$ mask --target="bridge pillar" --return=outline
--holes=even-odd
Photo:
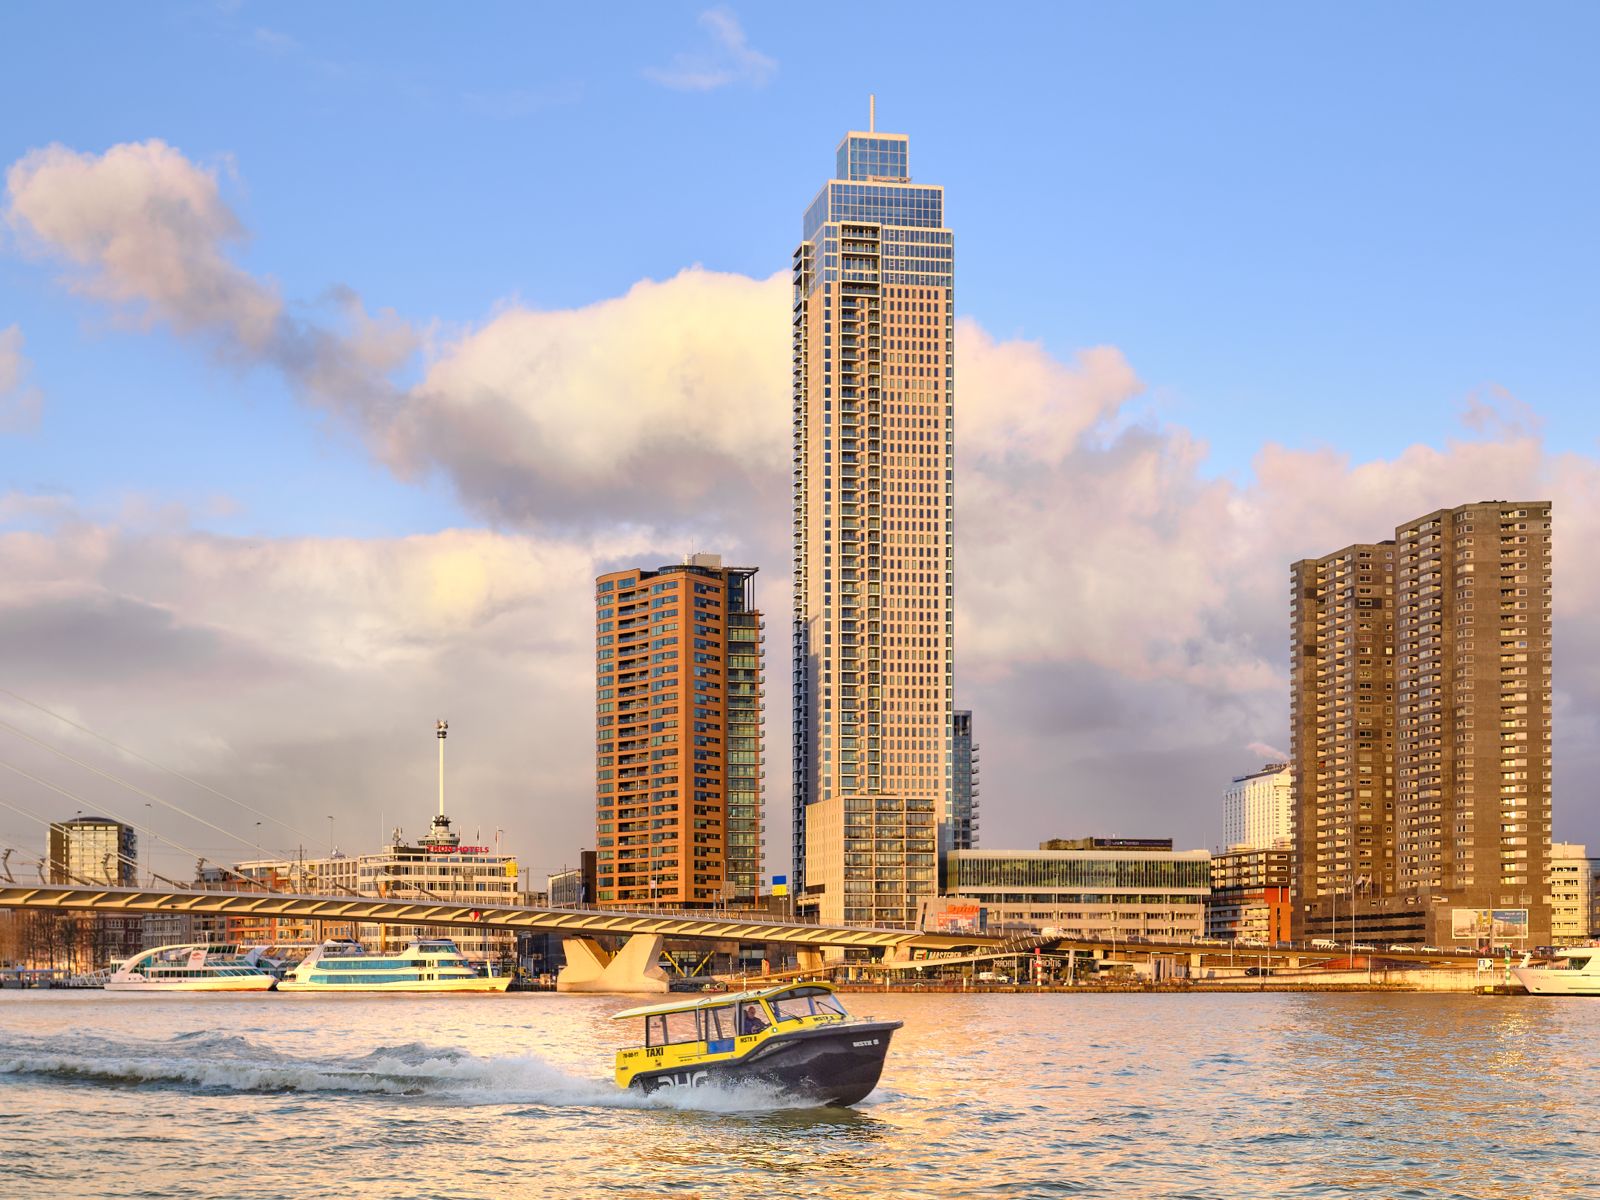
[[[797,950],[797,964],[803,970],[821,972],[824,968],[824,952],[821,948],[801,946]]]
[[[610,954],[593,938],[572,936],[563,938],[563,948],[566,962],[557,977],[557,991],[621,994],[666,993],[669,989],[668,979],[658,962],[664,940],[659,934],[637,934],[630,937],[617,954]]]

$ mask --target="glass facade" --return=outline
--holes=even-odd
[[[1093,853],[1079,855],[1045,852],[1035,855],[980,857],[952,854],[947,863],[947,891],[969,894],[975,889],[1052,890],[1078,892],[1137,892],[1168,889],[1193,889],[1204,893],[1210,890],[1211,870],[1209,855],[1185,859],[1164,855],[1119,856]]]
[[[908,160],[908,138],[903,135],[851,133],[841,142],[836,153],[836,178],[846,180],[889,179],[905,181],[909,177]]]

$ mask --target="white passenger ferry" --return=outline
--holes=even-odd
[[[329,942],[317,947],[283,977],[278,986],[281,991],[349,992],[354,991],[439,992],[504,992],[511,981],[508,975],[480,975],[451,939],[415,939],[399,952],[368,953],[359,943],[347,941]]]
[[[1555,965],[1535,966],[1524,965],[1513,968],[1512,973],[1531,995],[1585,995],[1600,996],[1600,946],[1564,948],[1556,951],[1557,959],[1564,960]]]
[[[271,990],[277,982],[274,976],[256,964],[254,952],[242,952],[238,946],[195,944],[179,944],[153,948],[131,957],[117,966],[105,983],[105,990],[123,992],[222,992]]]

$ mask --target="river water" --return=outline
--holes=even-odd
[[[543,994],[439,997],[202,996],[153,998],[89,992],[0,992],[0,1197],[318,1198],[323,1197],[880,1197],[1591,1197],[1600,1195],[1600,1002],[1399,995],[849,995],[854,1012],[902,1019],[879,1091],[854,1110],[782,1109],[771,1095],[702,1089],[650,1101],[616,1090],[608,1074],[623,1028],[605,1019],[635,1000]]]

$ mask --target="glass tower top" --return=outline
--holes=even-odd
[[[883,180],[906,183],[909,179],[907,135],[851,132],[841,141],[836,154],[836,178],[850,181]]]

